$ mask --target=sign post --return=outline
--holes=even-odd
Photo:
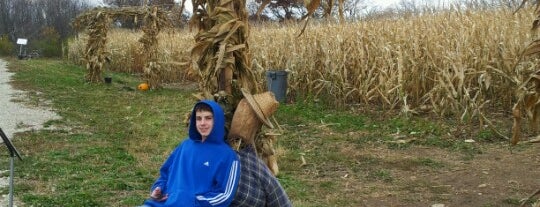
[[[22,51],[23,45],[26,45],[27,43],[27,39],[23,38],[18,38],[17,40],[17,44],[20,45],[19,56],[18,54],[19,59],[22,59],[23,56]]]
[[[13,207],[13,189],[14,181],[13,183],[14,177],[14,157],[17,156],[19,160],[23,161],[18,152],[14,146],[5,134],[1,128],[0,129],[0,136],[8,149],[10,154],[10,167],[9,194],[9,207]]]

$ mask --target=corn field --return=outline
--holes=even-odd
[[[490,124],[485,116],[486,110],[510,112],[516,99],[516,90],[537,67],[537,61],[532,58],[519,61],[519,56],[528,43],[536,38],[530,30],[534,16],[530,10],[524,9],[514,15],[512,10],[446,12],[399,19],[383,19],[341,24],[311,21],[302,36],[297,37],[303,25],[264,24],[252,26],[249,41],[253,69],[263,81],[266,70],[286,70],[290,71],[288,94],[289,98],[307,97],[322,100],[328,104],[344,106],[352,104],[373,105],[385,110],[399,110],[406,114],[433,112],[441,116],[454,115],[463,120],[477,120],[482,124]],[[190,60],[190,49],[194,46],[193,32],[185,31],[159,33],[158,58],[160,62],[178,63],[165,65],[164,80],[170,82],[193,80],[187,65]],[[141,46],[136,42],[142,32],[116,29],[109,33],[110,40],[107,46],[111,61],[106,67],[110,70],[141,73],[143,68],[135,51]],[[69,43],[69,59],[78,63],[84,49],[85,35],[81,36]]]

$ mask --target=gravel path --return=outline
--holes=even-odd
[[[7,63],[0,59],[0,127],[6,134],[8,138],[13,139],[15,133],[20,132],[41,129],[46,121],[61,118],[49,109],[33,107],[26,105],[19,101],[15,102],[11,101],[14,99],[19,100],[25,100],[25,92],[13,89],[9,83],[13,74],[7,71]],[[0,188],[9,188],[9,166],[0,166],[0,176],[7,176],[5,177],[0,177]],[[7,194],[0,197],[0,206],[8,206],[9,201],[9,197]],[[0,159],[9,159],[9,156],[4,152],[7,152],[7,148],[2,144],[0,151],[1,152],[0,156],[5,157]],[[13,167],[17,168],[17,162],[20,161],[16,159]],[[17,204],[17,198],[15,198],[14,204]],[[14,190],[17,191],[17,186],[14,186]],[[15,141],[14,143],[15,147],[17,147]],[[24,155],[20,155],[24,158]]]

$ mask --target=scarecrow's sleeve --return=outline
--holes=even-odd
[[[227,169],[225,173],[220,173],[216,178],[217,183],[216,184],[211,191],[201,194],[196,196],[196,203],[201,206],[226,207],[231,203],[235,195],[238,184],[240,177],[240,163],[236,158],[230,165]]]
[[[265,169],[266,184],[264,185],[266,194],[267,206],[268,207],[292,207],[292,204],[289,199],[284,189],[280,184],[278,180],[272,175],[268,169]]]

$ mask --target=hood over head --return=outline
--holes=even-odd
[[[208,100],[204,100],[199,102],[193,107],[190,119],[189,128],[189,138],[198,141],[202,140],[201,134],[197,131],[196,124],[195,108],[200,104],[204,104],[209,106],[212,109],[214,122],[213,127],[208,137],[204,142],[225,143],[225,116],[222,108],[217,102]]]

